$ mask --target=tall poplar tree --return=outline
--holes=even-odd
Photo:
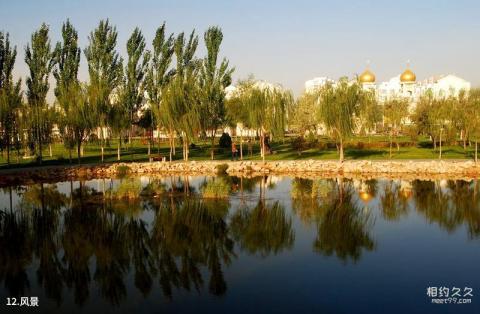
[[[54,69],[53,74],[56,80],[55,94],[60,108],[60,116],[59,120],[60,132],[69,151],[70,162],[71,160],[71,151],[76,145],[77,149],[77,158],[80,163],[81,151],[81,145],[87,135],[87,131],[91,122],[85,107],[86,97],[84,92],[78,80],[78,73],[81,55],[81,51],[78,45],[78,33],[68,19],[62,26],[62,42],[57,43],[55,51],[55,55],[56,65]]]
[[[204,39],[207,50],[207,56],[202,60],[202,64],[200,72],[200,85],[201,99],[200,103],[201,125],[203,130],[206,134],[210,133],[211,141],[211,159],[214,160],[214,151],[216,132],[218,128],[224,126],[226,123],[225,92],[226,87],[231,84],[231,76],[234,70],[233,68],[229,68],[229,62],[224,57],[220,64],[218,64],[218,56],[223,38],[223,34],[220,28],[215,26],[209,28],[204,35]]]
[[[26,80],[27,88],[27,93],[28,103],[32,113],[33,134],[35,145],[36,156],[41,165],[42,159],[42,143],[45,139],[44,136],[47,130],[44,130],[45,120],[47,109],[46,97],[49,89],[49,76],[54,65],[54,54],[51,49],[51,43],[49,37],[49,28],[44,22],[39,29],[32,34],[31,39],[31,43],[26,46],[25,51],[25,61],[29,68],[29,75]]]
[[[101,20],[97,28],[91,32],[88,38],[89,42],[88,46],[84,51],[87,61],[90,81],[88,92],[89,101],[95,108],[98,124],[100,128],[101,154],[101,160],[104,161],[105,132],[108,132],[109,118],[108,120],[111,105],[110,100],[122,80],[122,65],[123,61],[116,50],[117,38],[117,33],[116,28],[111,25],[108,20]]]
[[[153,49],[152,57],[146,80],[146,84],[150,107],[153,118],[152,120],[159,132],[161,127],[165,130],[169,137],[170,161],[172,161],[172,156],[174,152],[174,141],[175,129],[173,125],[173,121],[171,116],[171,112],[168,108],[162,101],[162,96],[166,88],[175,74],[175,70],[170,68],[174,51],[173,47],[174,43],[173,33],[167,36],[165,32],[165,22],[157,30],[154,39],[152,43]]]
[[[125,75],[123,96],[122,100],[128,114],[130,129],[128,133],[129,144],[131,142],[133,124],[137,122],[135,116],[144,101],[144,92],[145,88],[144,81],[147,71],[150,57],[150,53],[145,50],[145,39],[138,27],[136,27],[127,42],[127,47],[128,60],[125,69]]]
[[[0,133],[3,135],[1,139],[7,152],[7,164],[10,164],[10,153],[12,142],[18,142],[20,136],[18,128],[18,123],[17,116],[18,110],[22,104],[21,82],[20,78],[17,82],[14,82],[12,74],[16,57],[16,47],[11,47],[8,33],[0,32]]]

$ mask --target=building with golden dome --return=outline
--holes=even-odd
[[[403,83],[408,84],[412,84],[416,82],[416,76],[411,70],[407,68],[400,76],[400,81]]]

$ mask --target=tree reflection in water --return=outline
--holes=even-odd
[[[291,190],[293,209],[305,222],[311,222],[316,224],[317,228],[317,237],[313,243],[313,247],[315,251],[328,256],[335,255],[343,261],[347,261],[351,259],[356,262],[361,256],[362,250],[366,250],[370,251],[375,248],[375,244],[370,234],[370,230],[373,226],[373,221],[368,213],[364,213],[357,204],[354,195],[355,190],[353,186],[352,182],[340,179],[334,180],[320,180],[294,179]]]
[[[449,232],[452,232],[462,225],[466,225],[468,232],[470,238],[478,238],[480,235],[480,202],[478,181],[422,181],[417,180],[413,182],[413,193],[417,211],[426,217],[429,222],[437,223],[441,227]]]
[[[228,290],[223,270],[237,257],[237,250],[264,257],[291,249],[294,244],[295,235],[291,217],[280,202],[266,198],[265,179],[225,178],[231,186],[230,192],[241,198],[207,200],[199,198],[197,188],[190,183],[188,176],[164,179],[150,179],[146,182],[125,177],[118,181],[98,180],[99,190],[90,187],[93,183],[75,182],[62,184],[70,193],[62,194],[56,185],[40,184],[18,188],[4,188],[7,201],[0,213],[0,280],[9,296],[24,296],[30,293],[36,282],[49,298],[60,304],[68,290],[72,292],[75,303],[81,306],[86,303],[93,287],[97,287],[102,298],[116,306],[127,298],[129,276],[136,287],[146,298],[158,284],[166,298],[173,298],[176,290],[201,290],[205,288],[215,295],[222,295]],[[371,232],[374,221],[371,216],[375,205],[381,217],[387,220],[398,220],[414,210],[447,231],[465,226],[471,239],[480,236],[480,210],[479,189],[476,181],[415,181],[407,183],[386,181],[382,185],[374,181],[362,182],[357,189],[351,181],[294,179],[291,186],[292,209],[304,223],[315,225],[317,233],[313,245],[313,250],[326,256],[334,255],[344,261],[360,259],[364,251],[370,251],[376,248]],[[239,200],[239,207],[231,210],[230,201]],[[258,185],[260,189],[260,198],[252,200]],[[13,194],[20,196],[20,201],[13,206]],[[363,210],[362,202],[368,202],[368,210]],[[32,270],[35,278],[28,278]]]
[[[149,295],[157,277],[166,297],[172,297],[173,289],[201,289],[204,284],[204,268],[209,275],[208,288],[212,294],[221,295],[227,290],[222,268],[230,263],[235,256],[233,244],[226,221],[229,205],[227,200],[204,200],[190,196],[196,191],[187,183],[172,180],[169,188],[158,182],[151,182],[146,186],[147,190],[138,190],[138,182],[124,179],[115,187],[101,182],[102,192],[86,186],[82,181],[75,190],[71,182],[69,197],[59,192],[55,185],[34,185],[26,188],[17,207],[0,211],[0,278],[11,296],[27,295],[31,285],[26,269],[38,264],[37,281],[50,299],[60,303],[65,286],[72,290],[75,303],[81,306],[88,299],[93,280],[99,289],[100,295],[114,306],[119,304],[127,297],[127,275],[132,274],[135,286],[145,296]],[[141,216],[146,211],[155,213],[152,223]],[[132,196],[131,190],[137,191],[137,197]],[[159,198],[149,197],[152,195],[163,196]]]

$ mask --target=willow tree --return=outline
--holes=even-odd
[[[116,50],[117,34],[116,28],[109,24],[108,18],[107,21],[101,20],[97,28],[91,32],[88,38],[89,44],[84,51],[87,61],[90,81],[88,93],[89,97],[89,101],[94,107],[97,118],[96,120],[100,129],[101,155],[102,162],[104,161],[105,131],[108,130],[109,123],[108,118],[108,114],[110,110],[110,100],[114,92],[121,82],[122,78],[122,60]]]
[[[413,117],[414,121],[421,132],[430,136],[433,143],[433,148],[436,152],[438,142],[439,146],[439,158],[442,158],[442,143],[445,130],[449,125],[449,120],[451,120],[451,112],[453,109],[450,105],[450,100],[448,99],[434,97],[431,91],[429,91],[423,95],[417,103]]]
[[[223,37],[223,33],[219,27],[211,27],[204,33],[204,39],[207,50],[207,55],[202,61],[199,80],[201,93],[200,102],[201,125],[203,130],[206,134],[210,133],[211,141],[211,159],[214,160],[214,151],[216,132],[218,128],[224,126],[226,122],[225,95],[225,88],[231,84],[231,76],[234,70],[233,68],[229,68],[229,62],[225,57],[218,65],[218,57]]]
[[[464,109],[465,111],[465,115],[469,118],[466,120],[465,127],[470,137],[475,143],[475,149],[474,158],[476,163],[478,160],[478,142],[480,139],[480,89],[472,89],[469,93],[468,98],[467,105]]]
[[[240,93],[241,100],[244,106],[244,110],[248,113],[248,122],[249,126],[259,131],[260,135],[260,139],[261,157],[265,162],[266,148],[265,140],[268,133],[272,136],[283,136],[286,125],[286,113],[293,100],[291,93],[276,86],[251,81],[246,83]]]
[[[245,99],[248,90],[253,81],[248,79],[248,80],[241,80],[232,92],[226,95],[225,107],[226,109],[226,121],[227,125],[231,128],[236,128],[238,124],[241,126],[240,135],[240,159],[243,160],[243,129],[252,129],[249,119],[249,112],[247,111]]]
[[[289,113],[289,120],[288,118],[289,127],[293,129],[297,133],[301,136],[303,136],[307,133],[311,133],[316,134],[318,126],[318,120],[312,112],[316,112],[318,104],[318,95],[314,92],[309,92],[303,94],[296,100]]]
[[[372,131],[376,131],[376,127],[378,122],[382,121],[382,115],[381,108],[374,92],[369,90],[362,92],[362,98],[360,104],[360,108],[359,112],[358,119],[360,130],[363,134],[368,133]]]
[[[344,159],[344,146],[345,140],[349,138],[353,133],[355,128],[355,116],[359,115],[362,97],[362,88],[356,83],[350,83],[347,78],[341,78],[336,85],[328,84],[323,87],[319,94],[319,105],[318,116],[319,120],[325,127],[329,136],[336,141],[339,149],[339,159],[342,163]]]
[[[147,71],[150,58],[150,53],[145,50],[145,39],[138,27],[136,27],[127,42],[127,47],[128,60],[125,69],[125,75],[123,96],[122,102],[125,107],[128,114],[130,129],[128,132],[128,138],[130,145],[133,131],[133,126],[136,122],[136,115],[145,99],[144,98],[145,85],[144,81]]]
[[[385,121],[388,125],[388,131],[390,142],[390,148],[389,153],[391,159],[392,156],[392,147],[394,138],[396,139],[400,133],[401,127],[404,121],[408,116],[409,111],[408,110],[409,105],[407,99],[403,98],[393,99],[387,101],[383,104],[384,108],[384,117]],[[400,148],[399,144],[397,139],[396,142],[397,152]]]
[[[169,156],[171,162],[174,152],[174,139],[175,131],[171,117],[167,106],[163,106],[162,99],[163,94],[167,86],[176,72],[170,66],[172,61],[174,38],[172,33],[167,37],[165,33],[165,22],[157,30],[152,44],[153,48],[151,60],[146,79],[146,87],[150,106],[153,117],[152,121],[156,125],[158,134],[162,126],[166,131],[169,138],[169,145],[170,151]]]
[[[26,81],[28,103],[32,114],[33,136],[35,144],[35,149],[38,160],[41,165],[42,159],[42,142],[44,141],[45,131],[50,131],[44,129],[44,120],[47,109],[46,97],[49,89],[49,84],[48,80],[55,62],[49,37],[49,28],[44,22],[39,29],[32,34],[31,39],[31,43],[26,45],[25,52],[25,61],[29,68],[29,75]]]
[[[7,154],[7,164],[10,164],[10,152],[13,138],[15,143],[21,135],[19,133],[17,116],[18,110],[22,104],[21,80],[14,82],[12,74],[16,57],[16,47],[10,47],[9,33],[0,32],[0,132],[2,135],[2,141],[6,148]]]

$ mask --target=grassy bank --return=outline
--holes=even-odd
[[[334,144],[325,140],[321,140],[317,143],[309,143],[300,150],[292,144],[293,139],[286,139],[272,143],[273,154],[267,155],[266,160],[291,160],[314,159],[326,160],[339,158]],[[358,137],[348,142],[346,149],[346,159],[355,160],[385,160],[390,158],[388,138],[377,136],[375,137]],[[430,141],[422,137],[414,146],[407,137],[398,139],[401,147],[398,151],[394,144],[391,159],[401,160],[406,159],[438,159],[438,148],[434,150]],[[134,140],[131,145],[121,148],[121,158],[122,162],[139,161],[148,161],[148,146],[140,140]],[[68,150],[60,143],[54,143],[52,147],[52,154],[50,158],[48,146],[45,148],[43,165],[70,165]],[[461,145],[443,145],[442,159],[474,159],[474,147],[468,147],[465,151]],[[25,159],[20,157],[17,164],[16,152],[11,152],[11,164],[7,165],[5,152],[0,157],[0,169],[38,166],[33,158]],[[84,155],[81,159],[81,164],[95,164],[101,162],[100,151],[100,146],[90,142],[84,146]],[[190,160],[210,160],[210,147],[208,143],[200,142],[190,149]],[[117,142],[113,141],[110,146],[106,147],[104,161],[110,163],[117,161]],[[164,156],[168,158],[169,149],[167,143],[161,143],[159,148],[158,143],[151,150],[152,156]],[[248,156],[248,150],[246,142],[243,147],[245,160],[260,160],[259,145],[253,145],[253,156]],[[220,160],[227,160],[231,158],[230,149],[217,148],[215,159]],[[179,145],[174,160],[181,160],[183,155]],[[77,164],[76,151],[73,151],[71,164]]]

